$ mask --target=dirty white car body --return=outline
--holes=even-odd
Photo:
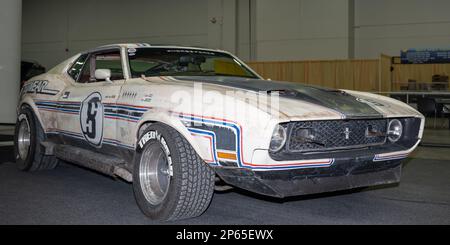
[[[328,90],[295,83],[265,81],[237,58],[223,51],[171,46],[151,46],[147,44],[119,44],[104,46],[76,55],[47,72],[28,81],[21,92],[16,133],[16,157],[23,170],[55,167],[57,159],[61,159],[134,182],[136,197],[142,210],[151,218],[170,220],[200,215],[206,208],[212,196],[215,175],[227,184],[265,195],[281,197],[400,182],[401,162],[418,145],[423,133],[424,117],[411,107],[397,100],[373,94],[346,90]],[[199,56],[225,55],[231,60],[214,62],[214,67],[227,71],[244,69],[236,75],[160,75],[133,74],[130,64],[142,51],[154,49],[162,52],[182,54],[177,64],[187,68],[207,61]],[[199,183],[181,182],[201,193],[199,199],[179,200],[180,196],[189,195],[174,187],[178,177],[190,171],[176,168],[179,160],[189,168],[190,160],[183,161],[183,151],[178,158],[174,151],[180,151],[171,138],[175,133],[188,143],[184,146],[201,159],[200,172],[191,171]],[[200,86],[202,91],[232,102],[233,108],[246,108],[241,112],[228,113],[229,103],[216,104],[195,98],[187,103],[178,101],[196,93]],[[143,157],[146,147],[157,141],[161,148],[155,170],[144,162],[156,156]],[[31,151],[54,162],[46,166],[30,163],[27,158]],[[111,74],[111,69],[97,69],[102,60],[121,61],[115,68],[121,75]],[[272,104],[266,107],[257,106],[259,95],[270,96],[269,101],[276,100],[276,107]],[[39,125],[43,131],[39,141],[31,136],[38,133]],[[161,174],[161,170],[166,176],[156,180],[149,176]],[[89,65],[89,78],[82,76]],[[27,134],[31,145],[37,144],[33,150],[27,142]],[[36,129],[30,124],[29,120],[35,120]],[[157,129],[162,125],[169,133]],[[33,115],[22,112],[26,107]],[[151,185],[159,185],[156,191]]]

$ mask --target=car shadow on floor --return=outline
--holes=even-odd
[[[236,187],[232,189],[225,191],[215,191],[215,195],[217,194],[219,195],[233,192],[260,200],[269,202],[278,203],[282,203],[300,201],[318,199],[329,197],[339,196],[374,190],[381,189],[397,187],[399,186],[399,183],[395,183],[393,184],[389,184],[367,187],[360,187],[351,189],[329,192],[319,193],[315,194],[311,194],[296,196],[280,198],[267,196],[255,193],[242,189]]]
[[[352,194],[362,192],[369,190],[383,189],[386,188],[396,187],[400,184],[397,183],[393,184],[382,185],[369,187],[362,187],[346,190],[337,191],[314,194],[281,198],[266,196],[248,191],[243,189],[237,188],[233,188],[229,190],[223,191],[215,191],[215,194],[219,195],[228,193],[232,192],[246,196],[265,201],[276,203],[282,203],[298,201],[305,200],[310,200],[328,197],[338,196]],[[15,162],[13,150],[13,146],[0,146],[0,164],[8,162]],[[406,159],[403,164],[403,167],[406,167],[411,159]],[[86,168],[80,167],[83,169],[88,170],[94,173],[99,174],[99,173]],[[73,165],[77,167],[79,166]]]
[[[14,151],[13,146],[1,146],[0,149],[0,164],[7,162],[13,162],[15,161],[14,156]]]

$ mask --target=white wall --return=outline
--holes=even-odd
[[[156,44],[174,44],[224,49],[234,53],[245,60],[300,60],[366,58],[377,58],[381,52],[397,56],[402,48],[450,48],[450,0],[282,0],[151,0],[99,0],[95,1],[83,0],[23,0],[23,58],[36,59],[48,68],[77,52],[104,44],[123,42],[146,42]]]
[[[355,56],[361,58],[373,58],[378,57],[381,52],[393,56],[400,56],[400,49],[415,48],[450,48],[450,1],[445,0],[355,0]]]
[[[0,102],[0,123],[15,123],[16,119],[16,108],[18,100],[20,80],[20,55],[21,25],[21,0],[0,0],[0,28],[1,32],[0,37]]]
[[[187,1],[171,0],[158,0],[154,1],[134,0],[130,1],[116,0],[100,0],[96,1],[82,0],[24,0],[23,9],[23,58],[34,59],[38,61],[48,68],[53,66],[73,54],[83,50],[106,44],[125,42],[146,42],[156,44],[173,44],[199,46],[208,46],[208,7],[207,0],[191,0]]]
[[[24,0],[23,13],[23,58],[37,60],[45,66],[49,68],[73,54],[100,45],[121,42],[140,42],[188,45],[223,49],[234,53],[246,60],[287,60],[347,58],[349,51],[348,46],[349,30],[348,26],[349,8],[348,0],[285,0],[281,2],[272,0],[191,0],[187,1],[173,0],[156,0],[152,1],[136,0],[125,1],[119,0],[101,0],[97,1],[79,0]],[[216,23],[210,22],[215,17]]]
[[[255,1],[256,7],[256,56],[257,60],[296,60],[319,59],[334,59],[347,58],[349,53],[348,47],[349,31],[349,0],[285,0],[281,1],[265,0]]]

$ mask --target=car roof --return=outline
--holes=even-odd
[[[226,51],[222,50],[205,48],[201,47],[194,47],[184,46],[172,45],[156,44],[151,45],[147,43],[120,43],[118,44],[114,44],[104,45],[90,50],[85,52],[90,52],[103,49],[112,48],[122,47],[125,48],[145,48],[149,47],[166,48],[174,48],[191,49],[204,50],[218,52],[223,52],[227,53]]]

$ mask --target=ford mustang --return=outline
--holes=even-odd
[[[175,46],[154,46],[146,44],[118,44],[99,47],[73,56],[47,72],[27,81],[21,91],[15,134],[15,156],[18,169],[29,171],[55,168],[61,160],[94,170],[106,175],[132,182],[136,201],[142,212],[152,219],[173,220],[199,216],[206,210],[219,183],[278,198],[395,183],[400,182],[402,162],[418,145],[423,133],[424,117],[410,106],[394,99],[370,93],[318,87],[300,83],[265,80],[235,56],[225,51]]]

